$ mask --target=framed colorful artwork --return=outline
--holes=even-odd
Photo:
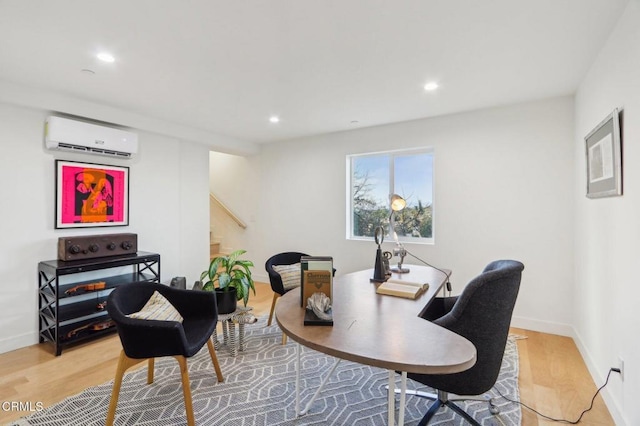
[[[128,226],[129,188],[129,168],[125,167],[56,160],[56,212],[55,229],[121,226]]]

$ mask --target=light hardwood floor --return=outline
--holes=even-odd
[[[34,408],[37,402],[47,407],[87,388],[113,379],[121,346],[116,334],[81,345],[64,349],[61,356],[55,358],[51,344],[35,345],[0,355],[0,403],[11,402],[31,403]],[[596,388],[574,343],[570,338],[513,328],[512,332],[527,337],[518,341],[520,361],[520,394],[523,402],[551,416],[575,420],[588,405]],[[251,297],[250,304],[257,316],[268,315],[273,294],[268,284],[256,283],[257,295]],[[581,424],[590,425],[614,425],[613,421],[602,399],[599,395],[593,410],[585,415]],[[0,405],[0,423],[4,424],[31,413],[27,411],[6,411]],[[523,408],[523,425],[549,425],[553,423],[537,416]],[[218,356],[228,356],[222,352]]]

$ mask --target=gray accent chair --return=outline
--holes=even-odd
[[[490,263],[479,276],[470,281],[458,297],[435,298],[420,316],[464,337],[475,345],[477,352],[477,363],[470,369],[460,373],[437,375],[431,375],[408,373],[408,378],[437,389],[436,399],[418,425],[425,426],[441,406],[447,406],[463,417],[474,426],[480,424],[448,397],[450,393],[458,395],[482,395],[493,387],[498,377],[507,340],[511,320],[520,285],[524,264],[513,260],[499,260]]]

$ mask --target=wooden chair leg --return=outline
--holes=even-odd
[[[154,380],[154,358],[150,358],[148,361],[148,369],[147,380],[147,384],[152,384]]]
[[[268,321],[267,326],[269,326],[271,325],[275,307],[276,303],[276,301],[280,296],[279,294],[274,292]]]
[[[195,426],[195,422],[194,418],[192,400],[191,395],[189,378],[186,358],[183,356],[175,356],[180,366],[182,383],[184,398],[187,421],[187,426]]]
[[[219,383],[224,381],[222,374],[217,357],[214,346],[210,338],[207,341],[207,345],[212,361],[216,374]]]
[[[271,308],[267,326],[270,326],[272,322],[272,318],[274,313],[275,307],[277,300],[280,296],[278,293],[274,293]],[[282,337],[282,345],[285,345],[287,341],[287,337],[283,332]]]
[[[122,349],[119,359],[116,371],[112,393],[107,415],[106,426],[112,426],[113,424],[122,382],[123,376],[127,369],[145,360],[146,359],[137,359],[129,358]]]

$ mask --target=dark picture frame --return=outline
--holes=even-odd
[[[586,155],[586,197],[591,198],[598,198],[622,195],[622,157],[620,116],[619,109],[615,109],[585,137]]]
[[[129,224],[129,167],[60,160],[55,160],[56,178],[55,229],[125,226]]]

